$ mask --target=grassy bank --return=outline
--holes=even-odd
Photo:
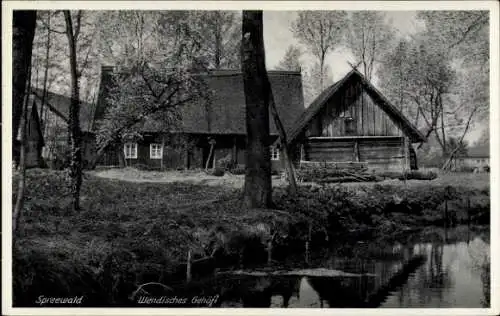
[[[464,185],[432,184],[425,185],[379,184],[364,186],[335,185],[329,186],[303,185],[297,197],[290,197],[282,187],[274,189],[275,208],[271,210],[248,210],[240,207],[240,190],[229,186],[212,184],[176,182],[166,183],[138,183],[100,178],[90,174],[86,174],[82,190],[82,212],[76,213],[68,212],[69,198],[64,171],[29,170],[27,174],[27,197],[21,221],[21,230],[14,250],[14,294],[16,306],[32,305],[38,296],[64,296],[85,295],[84,305],[126,305],[130,294],[141,284],[152,281],[167,284],[183,280],[183,269],[178,267],[185,262],[189,249],[195,260],[211,256],[218,259],[217,266],[264,263],[267,255],[264,246],[272,234],[276,258],[285,253],[278,251],[292,244],[302,244],[311,226],[312,238],[320,243],[333,236],[357,234],[361,238],[375,233],[389,235],[426,225],[443,224],[444,200],[448,201],[448,216],[451,224],[468,220],[477,223],[489,223],[489,185],[473,187]]]

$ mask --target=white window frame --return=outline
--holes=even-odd
[[[124,153],[125,159],[137,159],[138,149],[137,143],[132,142],[128,142],[124,144]]]
[[[280,151],[278,147],[276,146],[270,146],[270,150],[271,158],[272,161],[276,161],[280,160]]]
[[[163,145],[159,143],[151,143],[150,146],[150,159],[162,159],[163,155]]]

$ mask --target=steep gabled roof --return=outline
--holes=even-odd
[[[340,80],[324,90],[310,105],[295,122],[292,128],[288,130],[289,140],[290,142],[296,139],[314,117],[340,89],[342,87],[347,83],[349,79],[355,77],[359,78],[364,88],[367,92],[374,100],[377,105],[393,120],[400,123],[400,125],[404,133],[414,142],[421,142],[425,141],[425,136],[402,114],[400,110],[393,105],[357,70],[354,69]]]
[[[216,134],[246,135],[246,121],[245,98],[243,84],[243,77],[241,71],[235,70],[213,70],[201,75],[210,93],[210,100],[209,104],[204,100],[198,100],[182,106],[180,110],[180,115],[182,119],[180,130],[185,133]],[[290,129],[304,109],[301,72],[292,71],[268,71],[268,76],[270,81],[279,115],[285,127]],[[101,84],[96,111],[96,119],[103,117],[107,106],[107,98],[109,89],[112,84],[112,75],[113,69],[109,67],[102,67]],[[161,122],[149,120],[142,127],[142,131],[153,132],[161,132]],[[278,134],[273,120],[270,115],[270,134]]]
[[[461,157],[470,158],[489,158],[489,145],[485,145],[487,144],[483,145],[478,145],[474,147],[469,148],[466,155],[462,155]]]
[[[67,96],[49,91],[48,90],[47,96],[45,101],[45,105],[54,113],[64,120],[65,122],[69,122],[69,111],[71,102],[71,98]],[[83,132],[92,130],[93,119],[94,121],[93,114],[94,106],[88,102],[80,101],[80,127]],[[32,88],[32,93],[39,102],[41,102],[43,93],[42,89]]]

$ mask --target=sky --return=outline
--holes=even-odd
[[[289,45],[298,45],[299,43],[294,37],[290,29],[291,23],[297,18],[297,11],[264,11],[263,19],[264,29],[264,39],[266,55],[266,65],[268,69],[273,69],[280,61],[283,57]],[[416,19],[416,11],[386,11],[388,22],[393,24],[400,36],[414,33],[418,28],[418,23]],[[348,51],[336,50],[328,56],[327,61],[331,68],[334,81],[341,79],[351,68],[347,61],[354,62],[354,60]],[[310,58],[306,56],[303,58]]]
[[[297,18],[297,11],[264,11],[263,15],[264,33],[264,41],[266,57],[266,65],[267,69],[274,69],[283,58],[289,45],[299,45],[299,43],[294,37],[290,29],[291,23]],[[385,11],[387,22],[392,24],[396,30],[396,34],[403,37],[413,34],[423,27],[423,24],[416,19],[417,11]],[[355,60],[347,49],[337,49],[327,57],[327,63],[330,67],[333,81],[338,81],[352,69],[348,62],[354,63]],[[465,139],[471,143],[477,140],[485,127],[475,126],[466,135]],[[304,55],[301,60],[306,64],[310,65],[315,60],[310,56]],[[373,83],[377,86],[377,78],[372,78]]]

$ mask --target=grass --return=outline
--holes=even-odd
[[[129,303],[128,297],[141,283],[158,282],[168,285],[183,277],[178,268],[186,259],[189,249],[195,259],[206,257],[221,248],[228,257],[238,257],[243,252],[248,260],[265,260],[264,245],[272,232],[278,232],[274,241],[277,247],[295,241],[302,241],[307,235],[310,222],[317,240],[332,232],[346,233],[372,229],[382,234],[389,234],[412,227],[442,222],[442,201],[446,194],[450,200],[450,209],[463,217],[464,197],[469,197],[473,216],[477,221],[489,222],[489,190],[483,174],[478,176],[474,185],[464,176],[449,178],[441,177],[432,181],[408,181],[406,186],[398,180],[373,184],[318,186],[302,185],[297,197],[290,197],[282,187],[275,187],[273,198],[277,209],[267,210],[249,210],[240,206],[240,190],[238,184],[244,177],[228,175],[216,177],[189,172],[188,176],[198,181],[181,181],[183,173],[138,172],[132,169],[109,171],[104,175],[117,177],[121,180],[98,177],[92,172],[86,174],[82,189],[81,210],[78,214],[70,211],[66,174],[61,171],[33,169],[27,171],[26,200],[21,220],[21,228],[13,252],[15,306],[31,306],[39,295],[56,296],[85,295],[86,306],[124,306]],[[134,174],[138,175],[136,182],[123,181]],[[450,191],[449,184],[455,185]]]

